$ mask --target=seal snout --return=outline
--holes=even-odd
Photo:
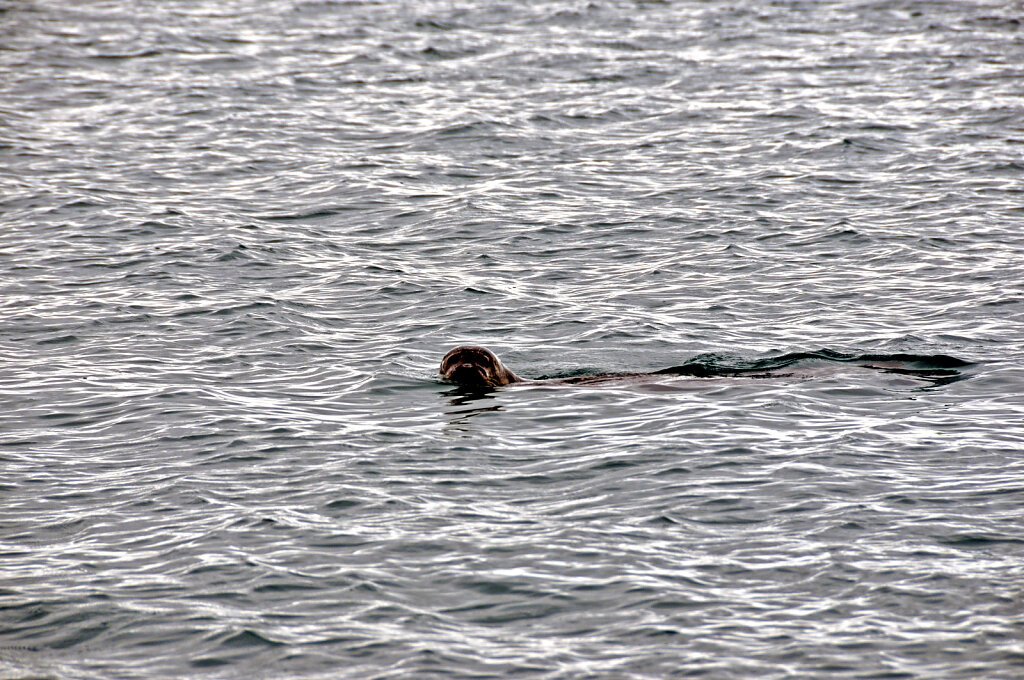
[[[444,376],[454,382],[460,384],[483,384],[487,382],[485,373],[481,367],[475,365],[464,363],[460,363],[450,367]]]

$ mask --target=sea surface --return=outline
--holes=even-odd
[[[1024,7],[1012,1],[245,0],[0,0],[0,679],[219,679],[1012,679],[1024,677]],[[642,379],[547,382],[472,392],[440,381],[437,363],[451,347],[484,344],[523,378],[565,378],[690,366],[701,370]]]

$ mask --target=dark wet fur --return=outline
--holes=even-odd
[[[480,346],[459,346],[448,352],[442,360],[439,370],[441,377],[453,383],[461,386],[477,388],[501,386],[524,381],[503,365],[494,353]]]

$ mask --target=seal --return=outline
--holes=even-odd
[[[648,373],[604,373],[532,380],[520,378],[505,366],[492,351],[480,346],[466,345],[454,348],[443,357],[438,371],[442,378],[461,387],[476,391],[519,383],[535,385],[593,385],[649,382],[675,378],[710,380],[725,378],[761,379],[766,378],[806,379],[836,374],[840,367],[893,374],[922,382],[926,386],[943,385],[966,377],[959,368],[971,366],[970,362],[942,355],[916,355],[904,354],[882,355],[870,354],[854,355],[825,350],[814,352],[797,352],[754,360],[724,363],[715,355],[700,355],[683,364]]]
[[[457,385],[476,388],[501,386],[517,383],[526,382],[504,366],[494,353],[484,347],[467,345],[457,347],[449,351],[442,359],[439,371],[441,377]]]

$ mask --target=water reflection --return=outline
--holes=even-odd
[[[469,408],[456,408],[456,410],[446,410],[445,415],[449,417],[449,424],[454,425],[464,422],[477,415],[488,412],[502,411],[504,407],[500,404],[482,405],[484,404],[473,405],[477,402],[494,399],[495,388],[469,388],[460,386],[445,391],[441,394],[449,399],[449,405],[453,407],[469,406]]]

